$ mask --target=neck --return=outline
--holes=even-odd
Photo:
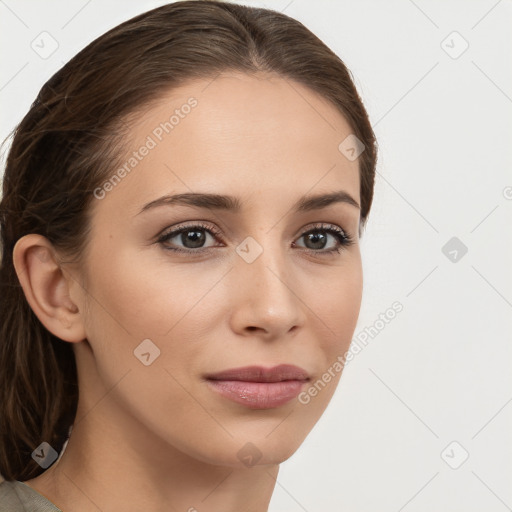
[[[26,482],[64,511],[85,512],[96,508],[104,512],[123,510],[127,512],[138,510],[204,512],[221,510],[225,512],[267,512],[279,469],[278,465],[232,467],[223,465],[213,465],[186,454],[154,435],[148,435],[135,418],[129,427],[125,421],[120,429],[115,421],[102,414],[103,408],[96,409],[93,414],[81,414],[81,410],[91,410],[79,404],[77,416],[68,444],[60,459],[40,476]]]

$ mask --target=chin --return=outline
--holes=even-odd
[[[188,453],[197,459],[212,465],[238,468],[260,466],[275,466],[289,459],[298,449],[306,437],[303,432],[281,434],[275,433],[268,435],[268,430],[258,436],[239,434],[228,441],[224,435],[223,439],[210,439],[208,445],[200,447],[196,445],[193,453]]]

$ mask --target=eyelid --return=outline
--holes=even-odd
[[[322,231],[331,232],[331,236],[336,236],[339,245],[336,248],[324,250],[318,250],[303,248],[304,251],[320,255],[325,255],[337,253],[354,243],[354,239],[351,234],[342,227],[329,222],[318,222],[307,225],[300,230],[298,235],[294,239],[294,245],[296,240],[311,232],[318,231]],[[223,239],[223,232],[213,224],[208,224],[203,221],[188,221],[164,230],[157,236],[157,243],[163,243],[187,230],[197,228],[209,232],[217,238]],[[166,250],[191,254],[203,254],[215,248],[215,246],[202,248],[191,249],[175,247],[171,248],[167,246]],[[340,234],[338,236],[332,233]]]
[[[304,250],[315,253],[322,254],[329,254],[338,253],[342,250],[355,243],[354,237],[346,230],[342,227],[336,224],[328,222],[318,222],[311,226],[302,229],[298,239],[311,232],[320,231],[324,231],[332,233],[336,233],[335,237],[338,238],[339,245],[337,248],[329,250],[319,250],[317,251],[305,248]]]
[[[171,228],[166,228],[157,235],[156,239],[157,241],[171,234],[176,235],[183,231],[188,230],[186,229],[200,228],[206,231],[209,231],[216,236],[222,237],[222,231],[213,225],[206,224],[202,221],[191,221],[189,222],[181,223]]]
[[[200,227],[205,230],[210,231],[221,238],[223,235],[222,231],[213,224],[205,223],[208,221],[186,221],[186,222],[177,224],[171,228],[166,228],[159,233],[155,238],[158,239],[163,236],[183,230],[198,227]],[[338,229],[349,238],[352,238],[351,234],[343,227],[331,222],[315,222],[299,229],[297,236],[300,236],[316,229],[326,230],[330,228]]]
[[[332,223],[326,222],[317,222],[306,226],[306,228],[301,228],[300,232],[302,235],[311,231],[318,230],[325,230],[332,229],[341,231],[345,236],[349,237],[348,232],[342,227]]]

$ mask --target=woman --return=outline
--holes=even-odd
[[[99,510],[268,510],[280,463],[293,455],[318,420],[333,396],[357,321],[362,296],[362,271],[359,238],[372,204],[377,144],[364,107],[344,63],[302,24],[280,13],[221,2],[196,0],[165,5],[131,19],[93,41],[45,84],[35,102],[16,130],[7,161],[0,207],[2,238],[0,337],[1,395],[0,510],[74,511]]]

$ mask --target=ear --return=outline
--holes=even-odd
[[[70,342],[80,342],[86,338],[83,322],[83,318],[77,306],[70,297],[71,288],[76,291],[76,282],[73,278],[65,276],[59,263],[57,255],[51,243],[44,236],[36,234],[28,234],[19,239],[15,245],[13,252],[13,261],[16,272],[26,298],[32,310],[47,330],[62,340]]]

